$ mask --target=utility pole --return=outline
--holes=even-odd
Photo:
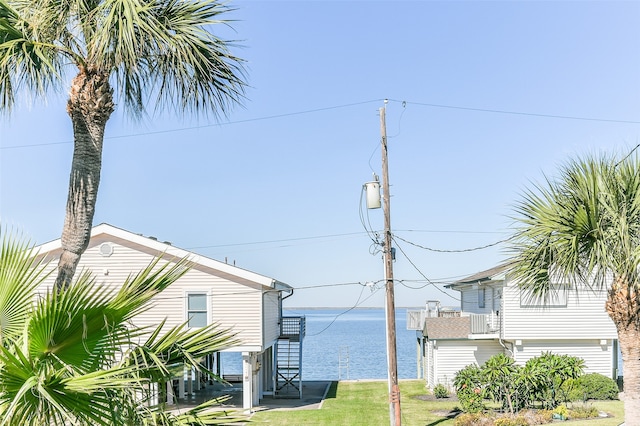
[[[386,122],[385,118],[386,106],[380,109],[382,168],[383,209],[384,217],[384,253],[386,300],[385,308],[387,332],[387,351],[390,421],[390,426],[401,426],[401,418],[400,391],[398,385],[397,362],[396,330],[395,313],[393,267],[392,238],[390,220],[390,195],[389,190],[387,145]]]

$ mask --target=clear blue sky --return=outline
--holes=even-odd
[[[640,2],[354,1],[233,1],[234,32],[220,28],[222,37],[241,40],[242,47],[233,52],[247,60],[248,99],[219,122],[209,118],[177,119],[168,113],[134,124],[117,110],[108,124],[101,185],[94,224],[104,222],[158,239],[277,279],[298,288],[287,306],[383,306],[384,292],[359,285],[383,279],[382,254],[370,254],[371,242],[360,219],[361,187],[374,173],[381,174],[379,109],[387,97],[392,229],[401,240],[395,265],[397,306],[422,306],[428,299],[440,299],[445,306],[458,303],[442,292],[442,284],[490,267],[506,259],[501,247],[458,253],[436,252],[424,249],[461,250],[492,244],[509,237],[511,207],[530,182],[539,182],[570,157],[591,152],[628,152],[640,142]],[[38,244],[59,238],[62,230],[72,149],[72,135],[63,93],[31,108],[25,95],[11,116],[0,121],[0,214],[2,225],[19,228]],[[375,230],[383,228],[382,210],[371,210],[365,218]]]

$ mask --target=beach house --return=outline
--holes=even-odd
[[[167,328],[189,321],[189,326],[197,327],[215,323],[234,332],[241,343],[224,351],[242,353],[242,376],[234,378],[242,382],[243,408],[250,410],[266,395],[290,394],[292,389],[301,397],[302,342],[304,335],[304,317],[282,317],[282,300],[293,294],[293,288],[277,280],[176,247],[168,242],[134,233],[106,224],[100,224],[92,229],[90,243],[78,266],[78,270],[86,269],[91,271],[99,285],[117,289],[130,274],[135,274],[149,265],[158,255],[170,262],[187,257],[192,263],[192,268],[154,300],[150,308],[133,319],[137,326],[156,325],[165,319]],[[167,398],[180,397],[199,390],[202,381],[188,373],[175,379],[176,393],[173,383],[168,384]],[[49,268],[55,268],[61,252],[60,239],[36,247],[39,255],[50,261]],[[219,354],[206,362],[212,371],[220,371],[221,358]],[[52,290],[55,274],[51,274],[38,290],[43,293]]]
[[[606,290],[575,289],[562,282],[554,283],[549,299],[544,303],[531,298],[509,277],[507,263],[457,281],[446,287],[459,293],[460,309],[443,309],[438,301],[428,301],[424,309],[407,311],[407,328],[416,331],[416,341],[418,354],[418,376],[425,379],[429,388],[439,384],[451,387],[456,372],[470,364],[481,365],[495,354],[504,353],[521,365],[530,359],[548,351],[558,354],[566,354],[584,359],[587,374],[595,372],[616,379],[618,375],[618,353],[616,328],[605,310]]]

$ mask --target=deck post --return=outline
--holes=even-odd
[[[243,380],[243,409],[247,412],[251,412],[253,408],[253,373],[251,352],[242,352]]]

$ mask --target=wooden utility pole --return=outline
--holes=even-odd
[[[395,313],[393,267],[392,238],[390,220],[390,195],[389,190],[387,145],[386,124],[385,118],[386,106],[380,109],[382,165],[382,179],[383,201],[384,225],[384,253],[386,300],[385,308],[387,332],[387,351],[389,394],[390,426],[401,426],[401,419],[400,391],[398,385],[397,362],[396,330]]]

